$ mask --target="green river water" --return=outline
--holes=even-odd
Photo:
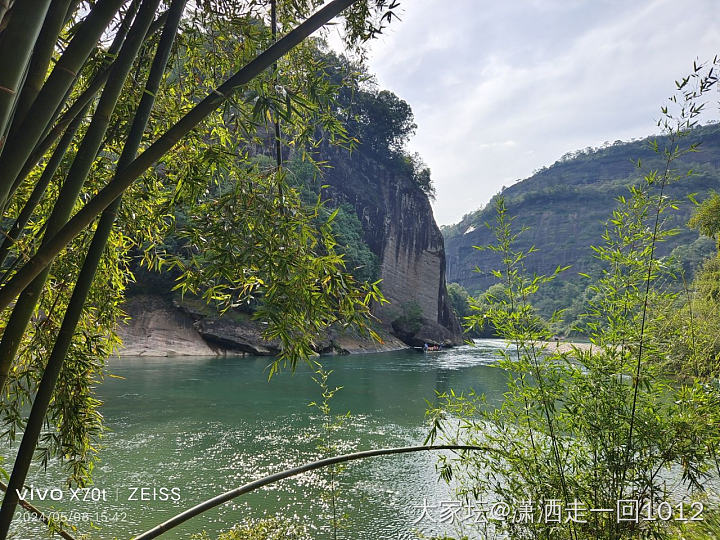
[[[324,457],[317,448],[323,434],[321,413],[307,404],[321,399],[320,390],[306,367],[300,366],[294,375],[284,371],[267,382],[268,358],[124,358],[111,360],[109,372],[122,378],[108,378],[97,391],[105,403],[102,409],[108,429],[94,475],[95,488],[75,495],[63,484],[60,467],[51,464],[47,472],[36,470],[32,477],[34,504],[46,510],[64,511],[81,532],[98,539],[129,538],[212,496],[268,474]],[[338,453],[422,443],[429,430],[424,421],[427,400],[433,401],[436,392],[474,390],[497,402],[505,389],[505,373],[492,365],[503,342],[483,340],[475,347],[463,347],[425,355],[410,351],[321,358],[327,369],[331,369],[330,386],[344,386],[330,402],[334,413],[351,412],[343,428],[332,436]],[[415,525],[424,504],[451,500],[449,488],[436,477],[436,454],[418,453],[397,456],[377,457],[349,464],[338,478],[338,513],[345,514],[337,538],[368,539],[404,539],[441,531],[445,525],[422,522]],[[316,538],[330,538],[328,501],[329,474],[318,470],[243,496],[190,521],[160,538],[186,538],[203,529],[212,535],[244,519],[279,514],[294,516],[315,531]],[[19,514],[15,538],[41,538],[43,529]]]

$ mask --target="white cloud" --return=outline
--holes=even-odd
[[[481,149],[492,148],[503,148],[501,147],[510,148],[516,146],[516,142],[512,140],[508,140],[504,141],[499,141],[487,143],[480,143],[475,147]]]
[[[393,24],[373,47],[370,66],[381,85],[395,92],[413,107],[419,129],[410,149],[419,152],[432,169],[437,192],[435,211],[439,224],[456,222],[462,215],[482,205],[509,180],[528,176],[537,168],[551,163],[565,152],[609,141],[647,135],[653,132],[660,107],[673,90],[673,81],[687,72],[695,58],[710,59],[720,50],[720,4],[714,0],[698,0],[690,5],[672,0],[643,1],[568,2],[539,0],[503,4],[468,0],[405,0],[402,21]]]

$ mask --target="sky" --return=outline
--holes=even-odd
[[[709,61],[720,52],[720,0],[510,0],[401,0],[400,21],[394,21],[370,47],[368,64],[380,87],[391,90],[411,105],[418,127],[408,149],[419,154],[431,169],[436,191],[434,214],[439,225],[457,223],[463,215],[484,206],[493,194],[555,161],[568,151],[657,133],[660,108],[675,89],[674,81],[689,73],[695,60]],[[717,104],[720,93],[712,95]]]

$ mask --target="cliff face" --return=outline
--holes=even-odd
[[[393,171],[358,151],[349,156],[343,155],[341,159],[331,160],[333,166],[322,180],[329,186],[325,194],[332,206],[344,203],[351,205],[360,219],[366,244],[379,257],[381,288],[389,304],[376,308],[376,315],[399,337],[411,345],[420,345],[424,342],[458,344],[462,342],[460,327],[448,303],[445,279],[446,275],[444,240],[434,218],[427,195],[414,183],[411,176],[401,171]],[[399,327],[397,321],[409,311],[417,311],[418,307],[422,321],[417,321],[415,330]]]
[[[368,338],[347,333],[332,332],[317,343],[318,352],[357,353],[399,349],[408,346],[421,346],[424,342],[451,345],[462,343],[461,330],[448,302],[445,281],[445,254],[443,237],[435,222],[427,195],[415,184],[411,175],[402,170],[394,171],[359,152],[350,155],[338,151],[332,160],[333,166],[321,181],[330,186],[323,193],[328,205],[334,207],[344,204],[352,206],[362,226],[363,240],[378,258],[380,286],[389,304],[375,307],[374,313],[382,323],[380,331],[384,343],[378,344]],[[208,308],[172,298],[172,277],[140,272],[125,307],[131,318],[130,324],[121,328],[120,333],[125,345],[122,355],[152,355],[277,354],[277,345],[261,339],[262,326],[248,317],[220,317]]]

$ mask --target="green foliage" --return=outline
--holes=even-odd
[[[492,315],[493,306],[499,302],[512,301],[507,294],[506,284],[496,283],[475,297],[468,297],[468,301],[471,311],[471,316],[466,319],[467,330],[474,336],[483,337],[498,337],[498,331],[495,327]],[[559,318],[553,316],[551,324],[541,315],[535,307],[536,301],[526,307],[528,316],[531,316],[532,324],[536,329],[549,332],[552,328],[561,322]],[[538,289],[532,292],[526,291],[528,298],[539,295],[542,289]],[[545,287],[555,281],[554,277],[545,282]]]
[[[703,201],[697,208],[695,213],[689,221],[688,225],[693,228],[698,229],[702,234],[712,238],[718,238],[718,253],[720,256],[720,196],[717,192],[713,191],[708,198]]]
[[[328,76],[332,80],[345,80],[345,89],[339,93],[338,103],[341,107],[341,115],[348,132],[359,144],[363,152],[392,171],[408,176],[416,187],[432,199],[436,196],[430,170],[417,153],[410,154],[405,149],[405,145],[417,128],[412,110],[406,102],[388,90],[377,90],[364,65],[351,63],[346,58],[325,54],[324,59]]]
[[[479,292],[473,297],[469,295],[467,301],[472,316],[464,321],[460,321],[466,328],[466,332],[475,337],[496,337],[497,333],[489,316],[489,312],[492,304],[498,298],[503,296],[504,292],[504,286],[498,282],[485,291]]]
[[[672,353],[666,369],[685,377],[708,377],[720,372],[720,195],[713,191],[697,208],[688,225],[699,230],[705,237],[718,238],[717,251],[713,254],[705,251],[705,259],[691,284],[687,284],[683,275],[684,291],[668,318],[668,327],[672,333],[679,337],[668,344]],[[692,258],[694,245],[687,248]],[[701,237],[697,242],[703,240],[710,242],[707,238]]]
[[[406,170],[405,174],[409,175],[416,186],[432,200],[435,200],[435,190],[431,176],[431,172],[418,153],[408,154],[404,153],[401,159],[395,161],[400,164],[396,166],[400,171]]]
[[[327,457],[339,454],[339,446],[333,435],[341,430],[350,416],[350,412],[340,415],[332,415],[331,400],[342,387],[331,388],[328,381],[332,371],[325,370],[321,364],[317,363],[315,369],[315,375],[313,379],[320,387],[322,400],[318,402],[311,402],[309,406],[317,408],[322,416],[323,438],[317,446],[322,455]],[[341,463],[327,467],[327,473],[330,479],[330,486],[328,491],[324,493],[323,501],[329,508],[329,520],[333,538],[337,539],[337,533],[347,515],[344,513],[338,516],[338,499],[336,479],[345,468]]]
[[[336,210],[336,214],[331,225],[333,235],[337,243],[337,249],[344,257],[346,266],[352,275],[360,282],[375,282],[379,276],[379,259],[370,249],[363,239],[363,232],[361,224],[354,209],[348,203],[343,203]]]
[[[642,316],[646,300],[642,279],[648,274],[646,244],[630,250],[630,244],[639,241],[640,221],[647,199],[638,192],[624,210],[617,211],[608,226],[606,245],[598,248],[598,257],[607,264],[607,273],[595,286],[597,295],[584,321],[592,330],[593,352],[579,349],[570,354],[560,354],[542,344],[552,335],[538,323],[529,301],[534,293],[557,276],[528,276],[521,270],[526,253],[512,249],[513,234],[500,205],[498,243],[491,248],[501,250],[507,267],[498,274],[505,284],[503,296],[490,296],[491,307],[485,315],[510,345],[499,364],[508,374],[508,392],[500,409],[489,406],[479,395],[442,394],[440,408],[429,411],[435,422],[433,434],[448,442],[488,446],[487,454],[467,455],[440,465],[444,478],[458,477],[461,496],[503,501],[533,501],[536,506],[554,500],[566,507],[577,500],[586,508],[614,508],[618,499],[632,499],[656,505],[670,496],[657,472],[674,467],[682,473],[674,481],[688,490],[701,486],[714,467],[712,444],[717,444],[718,434],[712,425],[719,420],[717,407],[720,391],[716,385],[693,384],[674,388],[660,377],[655,367],[666,355],[665,336],[654,333],[652,323],[642,330]],[[615,538],[633,535],[633,526],[587,513],[587,523],[498,523],[499,530],[514,537],[591,538]],[[666,535],[661,523],[648,523],[647,534]],[[651,293],[652,302],[671,301],[660,290]],[[638,373],[636,361],[641,354],[643,370]],[[640,426],[629,440],[630,425]],[[651,275],[662,270],[655,262]],[[655,284],[659,274],[650,277]]]
[[[667,314],[666,332],[675,337],[667,343],[670,352],[665,370],[683,377],[711,377],[720,373],[720,258],[712,255],[705,263],[693,282],[686,285],[683,293],[679,296],[675,305]]]
[[[468,292],[458,283],[450,283],[447,285],[448,299],[449,303],[459,321],[461,321],[466,317],[470,315],[471,311]]]
[[[350,130],[354,132],[370,151],[378,154],[393,153],[401,152],[405,144],[417,127],[410,106],[404,101],[391,92],[386,90],[376,91],[362,91],[355,94],[351,110],[354,114],[353,119],[350,123]]]
[[[695,288],[700,298],[704,300],[718,304],[720,303],[720,258],[715,257],[707,259],[702,269],[695,282]]]
[[[175,233],[184,243],[180,254],[156,255],[156,267],[177,268],[181,273],[175,289],[201,297],[225,310],[258,301],[254,317],[267,323],[264,338],[282,343],[278,362],[288,362],[292,365],[313,355],[315,340],[330,326],[358,326],[375,335],[365,323],[370,315],[370,303],[383,300],[376,284],[361,285],[345,271],[344,259],[336,251],[331,226],[337,212],[321,220],[322,204],[319,199],[314,207],[306,207],[295,190],[286,185],[283,174],[266,173],[254,167],[245,170],[229,169],[225,172],[234,182],[227,191],[197,204],[188,218],[187,226]]]
[[[230,309],[246,310],[267,324],[265,338],[281,341],[280,364],[310,358],[319,335],[331,325],[343,327],[361,324],[369,315],[369,303],[382,300],[376,284],[360,282],[373,279],[377,268],[372,254],[359,238],[358,224],[345,210],[331,209],[320,201],[316,179],[323,164],[315,162],[311,150],[324,141],[350,146],[352,142],[338,115],[336,97],[343,84],[354,85],[353,76],[334,78],[327,75],[332,66],[312,42],[306,42],[280,65],[285,98],[280,99],[272,79],[259,77],[244,94],[242,107],[228,108],[206,121],[208,135],[199,133],[166,159],[159,181],[166,177],[176,179],[175,193],[169,194],[164,239],[143,244],[144,264],[155,270],[178,274],[177,291],[206,299],[223,311]],[[218,34],[211,37],[211,54],[183,56],[182,67],[204,73],[218,69],[219,62],[227,62],[240,44],[220,41],[222,22],[216,20]],[[261,154],[270,147],[267,135],[273,119],[281,118],[283,138],[295,146],[294,158],[285,169],[275,172],[274,161]],[[183,44],[189,50],[208,48],[208,36],[204,25],[202,31],[193,29]],[[178,94],[177,80],[167,87],[172,98],[167,107],[176,107],[185,97]],[[344,235],[339,246],[334,235]],[[338,309],[334,315],[324,312],[328,309]]]
[[[401,313],[392,321],[392,325],[395,330],[402,333],[412,335],[418,332],[422,326],[422,310],[417,302],[413,301],[402,304],[401,309]]]
[[[683,540],[703,540],[720,538],[720,511],[716,508],[706,506],[703,515],[703,519],[697,521],[679,522],[673,523],[673,538],[677,538]]]
[[[691,243],[681,244],[674,248],[670,254],[669,258],[669,262],[674,265],[674,269],[675,273],[683,273],[688,279],[692,279],[701,269],[707,258],[716,254],[714,242],[710,238],[701,235]]]
[[[460,497],[542,507],[552,501],[566,509],[582,505],[582,520],[497,521],[496,533],[516,538],[673,538],[675,527],[660,520],[620,521],[613,515],[588,512],[592,508],[616,508],[620,500],[635,500],[641,515],[677,494],[702,492],[711,476],[718,473],[716,448],[720,442],[720,388],[714,376],[696,378],[684,383],[663,377],[661,367],[672,359],[671,344],[684,333],[668,326],[668,317],[678,299],[670,267],[656,253],[660,245],[674,234],[663,218],[677,208],[666,187],[686,176],[672,166],[683,153],[694,149],[679,146],[698,113],[695,93],[683,93],[687,103],[678,119],[668,115],[670,145],[656,148],[666,163],[661,169],[647,171],[641,183],[631,187],[629,196],[618,198],[618,206],[604,226],[603,244],[593,247],[601,271],[589,284],[587,307],[580,320],[593,346],[562,354],[543,344],[551,335],[532,310],[532,298],[542,286],[553,282],[563,267],[546,276],[526,273],[524,260],[535,250],[515,248],[519,233],[513,232],[503,199],[497,200],[496,243],[488,248],[500,255],[501,267],[493,273],[503,287],[502,294],[485,295],[490,307],[475,319],[488,318],[509,345],[498,365],[508,373],[508,391],[500,408],[490,407],[480,395],[441,394],[441,405],[427,412],[434,421],[430,437],[454,443],[483,445],[489,450],[442,460],[439,469],[444,479],[456,478]]]
[[[435,200],[435,189],[432,182],[430,169],[426,167],[420,170],[414,174],[413,178],[418,186],[430,199]]]

